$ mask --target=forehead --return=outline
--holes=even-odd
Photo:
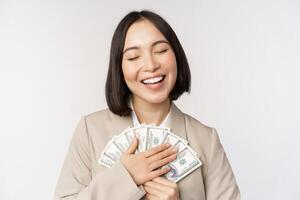
[[[166,40],[166,39],[162,33],[148,20],[142,20],[134,23],[130,26],[128,30],[126,35],[124,48],[132,46],[137,46],[150,45],[156,41],[161,40]]]

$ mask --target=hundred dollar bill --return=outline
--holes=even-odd
[[[180,152],[184,149],[187,148],[195,155],[197,155],[197,153],[189,146],[185,144],[180,140],[178,140],[176,144],[175,144],[173,148],[177,149],[178,151],[176,152]]]
[[[113,144],[114,142],[119,149],[120,149],[122,153],[126,151],[130,145],[132,143],[129,143],[129,142],[126,135],[127,132],[129,132],[131,131],[126,129],[125,131],[120,134],[114,139]]]
[[[127,130],[124,134],[126,137],[127,141],[129,145],[129,147],[132,143],[133,139],[135,135],[135,132],[134,134],[133,129],[129,129],[131,130]],[[138,147],[136,151],[135,153],[138,153]]]
[[[138,146],[138,152],[144,152],[147,148],[147,143],[148,131],[148,127],[143,125],[144,126],[136,127],[138,128],[133,128],[133,132],[134,132],[139,141]]]
[[[169,130],[169,128],[164,128],[152,126],[149,126],[148,129],[147,147],[147,149],[149,149],[159,145],[163,143],[162,142],[165,136]]]
[[[202,165],[202,163],[193,152],[190,151],[189,148],[185,148],[185,149],[178,153],[177,155],[177,159],[168,164],[168,165],[171,169],[171,171],[164,175],[169,180],[176,182],[177,182]]]
[[[178,140],[174,146],[172,147],[178,150],[177,151],[177,152],[181,152],[183,150],[188,146],[185,144],[180,140]]]
[[[110,141],[105,148],[103,152],[103,156],[104,155],[108,157],[115,162],[119,160],[119,159],[122,154],[121,150],[117,147],[113,141]]]
[[[187,141],[181,138],[170,132],[167,132],[164,137],[162,143],[162,144],[164,143],[168,143],[172,145],[172,147],[176,147],[174,146],[180,141],[184,144],[186,145],[187,143]]]
[[[98,163],[104,166],[109,168],[113,166],[115,162],[111,159],[105,155],[103,153],[98,161]]]

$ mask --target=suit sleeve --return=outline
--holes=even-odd
[[[63,165],[55,191],[54,200],[108,200],[106,199],[115,200],[123,199],[126,200],[136,200],[140,199],[144,196],[145,192],[142,187],[137,186],[126,169],[120,161],[115,164],[112,168],[108,168],[104,171],[99,173],[92,177],[92,150],[91,143],[88,131],[87,132],[86,118],[83,117],[76,128]]]
[[[212,130],[211,149],[210,153],[208,166],[205,180],[206,190],[206,194],[207,200],[241,200],[240,192],[238,187],[232,170],[224,150],[220,141],[216,130],[213,127]]]

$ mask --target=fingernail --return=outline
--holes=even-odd
[[[171,169],[169,166],[164,166],[161,168],[167,170]]]
[[[178,153],[178,148],[176,147],[175,146],[172,150],[172,152],[177,153]]]
[[[172,145],[170,143],[165,143],[167,144],[164,146],[169,147]]]

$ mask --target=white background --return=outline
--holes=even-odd
[[[0,0],[0,124],[0,200],[14,200],[19,199],[32,200],[51,199],[68,146],[74,130],[81,116],[105,108],[104,86],[107,70],[111,37],[120,19],[131,10],[151,9],[165,18],[174,29],[186,52],[192,73],[192,89],[190,95],[184,95],[176,102],[180,108],[204,123],[217,129],[241,190],[243,200],[293,200],[300,199],[299,185],[300,179],[300,136],[299,81],[300,53],[300,3],[296,0],[258,0],[246,1],[236,0],[218,1],[214,0],[174,1],[111,1],[60,0],[28,1]]]

